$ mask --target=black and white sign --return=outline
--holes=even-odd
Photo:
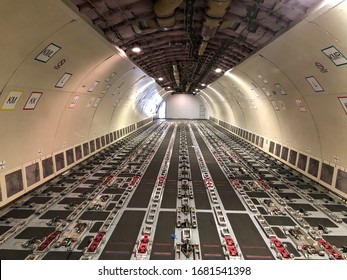
[[[36,56],[35,60],[46,63],[46,62],[54,56],[54,55],[62,48],[52,43],[50,44]]]
[[[272,100],[271,102],[273,106],[273,108],[277,111],[279,111],[279,108],[275,100]]]
[[[1,109],[4,110],[14,110],[19,99],[23,92],[24,91],[11,91],[3,104]]]
[[[331,46],[327,48],[320,50],[337,66],[341,66],[347,64],[347,60],[345,56],[337,49],[333,46]]]
[[[278,84],[275,84],[275,86],[279,92],[283,95],[286,95],[287,94],[280,84],[276,83]]]
[[[302,100],[298,99],[295,100],[295,101],[298,107],[301,112],[306,112],[306,109]]]
[[[78,101],[80,97],[79,95],[75,95],[72,99],[68,107],[69,108],[75,108]]]
[[[32,92],[27,101],[23,109],[24,110],[34,110],[36,107],[43,93],[41,92]]]
[[[95,108],[97,108],[102,98],[100,97],[96,99],[93,106]]]
[[[323,92],[324,90],[315,77],[311,76],[310,77],[306,77],[306,79],[314,90],[316,92]]]
[[[96,81],[89,87],[88,92],[88,93],[92,93],[98,85],[99,83],[99,81]]]
[[[56,84],[55,87],[59,88],[63,88],[70,78],[71,78],[72,74],[70,73],[64,73],[64,74],[59,80]]]

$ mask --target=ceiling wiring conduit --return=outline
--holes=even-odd
[[[203,40],[200,45],[198,55],[201,56],[203,55],[207,46],[209,40],[214,37],[222,23],[223,19],[231,4],[231,0],[207,0],[207,7],[205,13],[203,27],[201,33]]]
[[[176,83],[179,88],[180,84],[180,80],[178,67],[177,62],[174,62],[172,66],[173,66],[173,73],[175,80]]]
[[[163,28],[170,28],[174,26],[175,26],[176,22],[175,13],[176,8],[180,6],[183,1],[184,0],[157,0],[154,5],[154,12],[156,16],[156,19],[159,25]]]

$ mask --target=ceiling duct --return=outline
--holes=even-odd
[[[175,13],[176,8],[180,6],[183,1],[184,0],[157,0],[154,5],[154,12],[156,16],[156,19],[159,25],[163,28],[169,28],[175,26],[176,22]]]
[[[232,0],[207,0],[207,7],[205,13],[204,21],[203,26],[201,33],[203,40],[199,48],[199,56],[203,55],[207,46],[209,40],[214,37],[219,28],[222,24],[223,18],[230,6]]]
[[[175,81],[178,87],[180,86],[180,81],[179,72],[177,64],[177,62],[174,62],[173,65],[173,73]]]

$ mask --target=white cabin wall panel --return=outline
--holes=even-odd
[[[204,92],[202,91],[201,91],[195,96],[197,96],[201,103],[202,104],[205,106],[206,113],[205,117],[207,118],[205,119],[209,119],[210,116],[213,115],[213,111],[211,105],[208,101],[206,97]]]
[[[194,119],[199,118],[200,112],[200,105],[201,103],[199,99],[192,95],[184,94],[174,94],[176,95],[172,95],[166,100],[167,104],[167,118],[181,118]]]
[[[241,126],[245,129],[260,134],[260,132],[265,136],[281,139],[282,138],[281,131],[275,112],[260,88],[255,82],[255,79],[247,73],[247,66],[244,68],[226,73],[225,78],[230,86],[234,91],[243,114],[238,119],[244,119],[246,126]],[[236,125],[240,126],[240,124]]]
[[[59,1],[51,0],[35,0],[35,4],[31,1],[24,1],[2,0],[0,3],[0,16],[2,24],[2,28],[0,28],[0,43],[1,47],[0,58],[1,63],[0,72],[0,85],[6,83],[23,61],[29,57],[34,58],[42,49],[38,51],[37,47],[51,35],[71,21],[79,17]]]
[[[306,77],[314,76],[327,94],[329,92],[340,93],[345,92],[347,85],[347,79],[345,79],[347,72],[347,68],[342,66],[338,67],[321,51],[331,46],[335,46],[338,50],[343,51],[340,41],[338,41],[327,32],[323,31],[320,27],[313,23],[304,22],[296,26],[260,51],[261,56],[262,55],[282,71],[295,86],[302,96],[308,96],[317,94],[306,79]],[[322,73],[315,64],[316,62],[321,63],[328,72]],[[293,44],[288,44],[288,42],[293,42]],[[345,24],[347,24],[347,17]],[[346,55],[347,49],[344,54]]]
[[[310,112],[310,108],[296,87],[284,72],[268,60],[260,56],[254,56],[240,66],[243,72],[247,73],[257,84],[260,88],[261,92],[260,104],[259,119],[262,119],[259,128],[258,133],[264,136],[303,151],[310,147],[310,150],[315,152],[317,156],[321,157],[321,145],[319,141],[319,137],[315,122]],[[296,100],[301,100],[305,107],[306,112],[301,112],[298,107]],[[276,86],[278,83],[286,94],[283,96]],[[270,96],[267,96],[262,88],[265,88]],[[272,102],[277,105],[278,109],[275,109]],[[280,103],[284,104],[284,108],[280,107]],[[262,78],[258,77],[261,74]],[[273,112],[271,115],[269,112]]]
[[[208,94],[210,93],[215,96],[213,100],[218,100],[219,114],[223,117],[232,121],[234,121],[235,118],[234,113],[228,101],[229,101],[230,93],[229,91],[222,83],[218,82],[213,85],[213,87],[211,86],[206,88],[205,90]]]
[[[58,125],[60,117],[71,95],[70,93],[45,91],[42,95],[35,109],[36,110],[22,110],[25,104],[33,90],[25,90],[17,103],[15,109],[11,111],[0,111],[1,114],[0,123],[6,133],[2,133],[0,139],[0,152],[2,160],[6,160],[6,167],[11,168],[38,157],[38,151],[42,149],[44,155],[50,154],[54,151],[53,146],[55,136],[55,131]],[[7,95],[12,89],[9,88],[5,88],[3,94]]]
[[[105,94],[102,94],[97,97],[102,98],[98,106],[92,121],[90,129],[91,138],[96,137],[94,136],[102,135],[111,130],[111,128],[114,130],[124,127],[137,121],[129,117],[121,117],[122,108],[126,104],[133,101],[127,100],[127,96],[132,93],[128,91],[136,82],[140,77],[144,76],[143,71],[135,70],[127,65],[127,71],[117,80],[112,84]],[[115,64],[114,72],[116,73],[120,71]]]
[[[322,145],[322,158],[330,162],[335,162],[336,158],[339,165],[347,167],[347,155],[345,142],[347,144],[347,116],[337,98],[326,95],[321,95],[323,96],[307,97],[308,101],[311,105],[313,115],[316,121],[318,129],[320,132],[320,141]]]
[[[90,96],[80,94],[76,94],[71,96],[66,103],[62,113],[59,119],[59,123],[55,135],[55,139],[53,151],[55,152],[65,147],[70,147],[93,138],[89,133],[90,124],[94,116],[96,108],[92,107],[87,107],[88,103],[90,99]],[[72,103],[75,96],[79,96],[76,104],[73,108],[71,103]]]
[[[78,87],[84,77],[88,75],[91,70],[101,61],[105,60],[108,56],[112,55],[112,50],[101,38],[99,34],[83,22],[74,21],[69,23],[58,31],[52,34],[43,42],[37,48],[36,52],[39,53],[47,46],[51,43],[53,43],[61,48],[54,56],[45,63],[35,60],[36,53],[33,53],[21,66],[12,77],[9,83],[15,85],[23,85],[36,88],[44,88],[53,89],[57,91],[65,91],[74,92]],[[64,73],[72,74],[71,78],[67,81],[63,88],[58,87],[57,83]],[[63,60],[66,62],[58,69],[54,68]]]
[[[240,78],[239,84],[247,84],[240,89],[246,96],[245,100],[238,98],[239,103],[246,101],[246,108],[243,109],[246,125],[237,127],[252,131],[255,125],[259,125],[259,135],[265,137],[266,142],[272,141],[318,160],[346,170],[347,164],[347,154],[344,144],[347,140],[346,130],[347,126],[347,106],[341,103],[338,97],[347,97],[347,64],[334,65],[334,58],[326,56],[322,50],[331,47],[336,47],[343,59],[347,56],[347,38],[344,33],[347,25],[346,3],[344,2],[326,13],[310,17],[313,21],[303,21],[262,49],[258,53],[235,68],[232,72],[237,74],[236,81]],[[248,105],[251,91],[248,87],[252,84],[254,80],[258,86],[265,87],[270,95],[256,100],[257,110],[251,110]],[[336,192],[345,195],[335,188],[336,168],[331,185],[320,180],[320,174],[316,177],[308,174],[306,170],[300,170],[297,166],[292,166],[302,173]],[[274,129],[270,134],[266,133],[267,120],[274,122],[274,111],[280,129]],[[275,85],[280,84],[286,94],[282,95]],[[250,79],[239,75],[240,70],[248,75]],[[311,85],[308,80],[314,77],[317,81]],[[276,102],[278,106],[277,111],[271,104]],[[268,153],[268,144],[262,149]],[[319,63],[323,65],[323,69],[318,69]],[[297,105],[301,102],[302,106]],[[259,114],[260,110],[263,115]]]
[[[347,2],[344,1],[336,7],[325,13],[311,20],[316,25],[324,32],[328,34],[335,39],[335,41],[342,46],[341,52],[343,50],[347,50],[346,26],[347,12]]]
[[[56,171],[54,155],[82,144],[89,140],[113,131],[112,128],[120,129],[148,118],[141,111],[133,115],[136,99],[127,100],[129,110],[125,111],[124,121],[119,123],[118,113],[113,106],[117,87],[121,87],[121,82],[135,76],[130,72],[135,66],[120,51],[112,46],[99,34],[61,1],[47,0],[37,0],[20,3],[9,1],[2,1],[0,5],[0,13],[2,20],[9,19],[0,31],[1,49],[0,57],[3,63],[0,72],[0,106],[3,106],[11,91],[20,91],[21,95],[12,110],[0,110],[0,125],[5,132],[0,135],[0,161],[5,161],[5,167],[0,172],[0,176],[2,199],[0,207],[28,191],[50,179],[67,168]],[[15,195],[7,197],[6,192],[5,175],[20,169],[23,170],[23,190]],[[40,168],[41,180],[30,187],[26,186],[25,171],[23,167],[31,164],[38,161]],[[52,42],[62,48],[45,63],[35,60],[36,56]],[[42,175],[42,160],[53,155],[53,174],[44,179]],[[32,92],[38,92],[42,93],[41,97],[33,110],[22,110]],[[65,73],[72,73],[71,77],[62,88],[55,87],[58,81]],[[102,97],[106,100],[98,106],[88,106],[96,101],[98,97]],[[93,92],[88,93],[88,89],[96,81],[100,82]],[[109,83],[112,91],[102,94],[102,92]],[[75,105],[71,103],[75,95],[80,95]],[[53,68],[64,60],[57,69]],[[136,71],[144,75],[140,69]],[[103,64],[111,58],[110,62]],[[134,79],[139,78],[139,73]],[[92,97],[94,102],[90,103]],[[123,97],[124,92],[119,96]]]

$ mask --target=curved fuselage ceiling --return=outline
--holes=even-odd
[[[8,0],[0,2],[0,14],[3,24],[1,29],[0,108],[0,120],[2,131],[0,138],[0,166],[1,206],[42,184],[137,128],[153,120],[162,101],[174,104],[182,94],[172,94],[171,90],[160,86],[158,82],[134,64],[121,49],[113,45],[70,5],[56,0],[41,0],[16,2]],[[249,142],[341,195],[346,196],[346,180],[347,154],[344,147],[347,136],[345,132],[347,107],[346,70],[347,43],[344,28],[347,24],[347,5],[343,2],[336,6],[325,6],[319,12],[315,12],[265,47],[231,70],[224,69],[219,79],[188,97],[198,100],[193,106],[203,105],[206,110],[205,116],[236,133]]]

